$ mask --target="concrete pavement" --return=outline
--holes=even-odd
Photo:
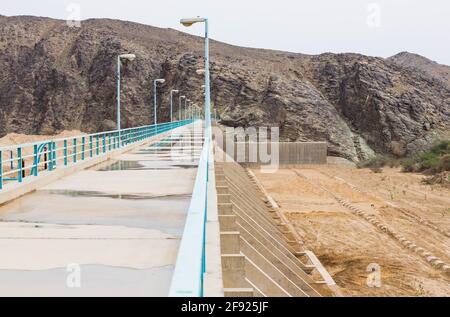
[[[202,136],[197,123],[196,129],[191,125],[181,129],[162,141],[139,148],[88,170],[84,170],[56,181],[8,204],[0,207],[0,247],[3,255],[0,260],[0,296],[166,296],[169,288],[174,265],[197,170],[196,166],[201,148]],[[81,288],[71,287],[74,267],[79,267]]]

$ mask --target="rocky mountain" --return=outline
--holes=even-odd
[[[246,127],[250,126],[279,127],[283,140],[325,140],[329,142],[329,153],[357,161],[375,151],[403,156],[427,148],[437,139],[449,137],[450,125],[450,88],[434,76],[403,65],[397,61],[354,54],[325,54],[314,56],[267,50],[244,48],[211,41],[211,53],[212,99],[224,125]],[[34,134],[52,134],[67,129],[76,129],[89,132],[114,128],[116,113],[116,59],[118,54],[127,52],[137,54],[137,60],[124,63],[122,77],[122,120],[124,128],[152,123],[152,79],[165,77],[166,83],[158,92],[158,116],[161,122],[169,118],[169,91],[178,88],[192,100],[203,103],[202,76],[196,74],[197,69],[203,68],[203,42],[200,38],[169,29],[162,29],[134,23],[104,19],[83,21],[80,28],[68,26],[64,21],[33,17],[0,17],[0,136],[10,132]]]
[[[426,75],[444,83],[450,88],[450,66],[439,64],[420,55],[407,52],[402,52],[387,59],[400,66],[408,68],[414,71],[419,71],[425,73]]]

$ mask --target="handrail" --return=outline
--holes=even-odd
[[[207,204],[208,176],[208,168],[211,142],[208,136],[208,129],[206,129],[204,143],[198,166],[198,170],[184,229],[170,288],[169,297],[203,297],[203,276],[205,272],[205,255]]]
[[[47,141],[60,142],[66,140],[68,140],[75,137],[90,136],[94,136],[106,134],[111,134],[116,133],[119,131],[117,130],[111,130],[109,131],[99,132],[95,133],[78,136],[76,136],[56,139],[49,139],[45,141],[43,141],[45,140],[28,143],[18,144],[7,146],[0,146],[0,150],[4,151],[7,150],[12,149],[16,149],[19,147],[25,147],[37,145]],[[167,122],[154,125],[150,125],[131,128],[123,129],[121,129],[121,133],[125,133],[130,131],[144,128],[157,127],[171,125],[182,122],[186,122],[190,123],[194,120],[183,120],[181,121]]]
[[[153,125],[124,129],[119,132],[118,130],[69,137],[56,139],[51,139],[28,143],[0,147],[0,190],[2,190],[5,181],[15,181],[22,182],[25,177],[38,176],[39,171],[45,170],[52,171],[58,166],[63,165],[64,167],[103,155],[109,152],[123,148],[133,143],[138,142],[181,126],[192,123],[194,120],[184,120]],[[7,152],[10,158],[4,159]],[[40,156],[44,156],[43,161]]]

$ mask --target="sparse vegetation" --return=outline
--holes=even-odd
[[[378,155],[366,160],[358,163],[357,166],[359,168],[367,168],[371,169],[374,173],[380,173],[382,172],[382,168],[386,166],[393,167],[398,167],[400,163],[399,160],[391,156],[383,155]]]
[[[411,157],[403,159],[398,159],[390,156],[382,155],[378,155],[362,162],[358,163],[358,168],[370,168],[375,173],[381,173],[383,167],[387,166],[392,167],[396,167],[401,166],[403,172],[413,172],[422,173],[433,176],[426,180],[427,183],[434,184],[438,181],[441,183],[450,181],[448,174],[450,170],[450,141],[448,140],[440,143],[433,147],[428,151],[423,152]],[[433,177],[440,174],[443,174],[438,177]]]
[[[443,141],[437,145],[432,148],[428,151],[420,153],[418,155],[405,159],[401,161],[402,171],[407,172],[422,172],[429,175],[433,175],[441,173],[446,171],[450,171],[450,141]]]

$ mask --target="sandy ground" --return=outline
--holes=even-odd
[[[441,271],[435,269],[417,254],[405,248],[395,239],[341,205],[328,191],[333,193],[372,215],[378,220],[399,232],[406,238],[440,258],[446,263],[450,263],[450,190],[441,187],[421,184],[422,175],[401,173],[396,169],[384,169],[383,173],[377,174],[365,169],[356,169],[349,166],[328,166],[293,169],[280,169],[276,174],[263,174],[257,169],[252,169],[268,192],[274,199],[302,237],[305,248],[314,251],[346,295],[351,296],[450,296],[450,277]],[[367,281],[369,274],[367,270],[370,264],[379,264],[381,274],[381,287],[369,287]]]
[[[56,139],[64,138],[72,136],[76,136],[83,135],[82,131],[76,130],[68,130],[60,133],[56,135],[29,135],[13,133],[8,134],[0,139],[0,146],[6,146],[13,145],[17,144],[30,143],[43,140]]]

